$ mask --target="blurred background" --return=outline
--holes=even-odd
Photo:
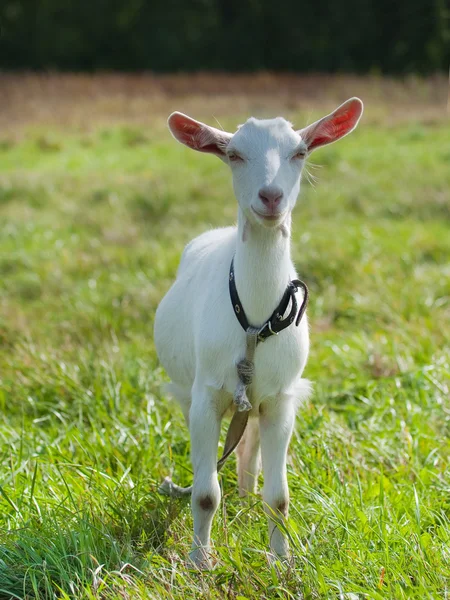
[[[0,9],[0,64],[2,68],[45,70],[51,69],[79,71],[105,70],[171,72],[204,70],[242,72],[268,70],[296,72],[409,73],[427,73],[448,70],[450,58],[450,21],[448,0],[371,0],[330,2],[326,0],[317,0],[313,2],[260,0],[95,0],[40,0],[3,0]]]

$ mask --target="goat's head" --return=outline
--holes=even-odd
[[[251,222],[267,227],[278,226],[286,217],[294,207],[300,188],[301,172],[307,155],[320,146],[334,142],[351,132],[356,126],[362,114],[363,104],[358,98],[352,98],[340,106],[332,113],[305,128],[296,131],[289,122],[280,117],[268,120],[258,120],[252,117],[233,134],[216,129],[194,120],[184,114],[176,112],[169,117],[168,124],[173,136],[180,142],[194,150],[215,154],[231,167],[233,178],[234,191],[240,206],[246,217]]]

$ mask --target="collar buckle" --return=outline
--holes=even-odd
[[[260,329],[257,334],[257,338],[259,342],[263,342],[269,337],[272,335],[279,335],[279,331],[277,331],[273,330],[272,325],[271,319],[269,319]],[[266,332],[270,332],[271,333],[266,333]]]
[[[278,331],[274,331],[272,328],[271,324],[271,320],[270,319],[267,323],[268,328],[272,335],[279,335],[279,333]]]

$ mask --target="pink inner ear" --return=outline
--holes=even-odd
[[[322,119],[303,130],[302,135],[307,143],[309,152],[320,146],[334,142],[349,133],[356,125],[361,113],[361,103],[358,101],[350,101],[337,109],[334,113]]]
[[[173,113],[169,119],[169,126],[175,138],[180,142],[192,149],[197,151],[215,154],[219,156],[223,156],[224,152],[223,148],[226,143],[226,133],[222,136],[216,130],[194,120],[180,113]]]
[[[169,122],[170,128],[177,140],[193,149],[198,149],[196,140],[198,137],[201,130],[201,124],[178,113],[174,113],[170,118]]]

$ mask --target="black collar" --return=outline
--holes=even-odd
[[[295,325],[298,326],[306,309],[308,298],[308,289],[305,283],[300,280],[296,279],[289,282],[282,298],[279,304],[268,320],[262,325],[258,333],[258,342],[262,342],[267,338],[273,335],[277,335],[295,321]],[[236,288],[234,270],[234,258],[231,263],[229,275],[229,290],[234,312],[243,329],[247,331],[250,326]],[[297,301],[295,296],[300,286],[303,290],[304,294],[302,303],[299,310]],[[289,313],[283,320],[283,316],[287,309],[291,300],[291,308]]]

